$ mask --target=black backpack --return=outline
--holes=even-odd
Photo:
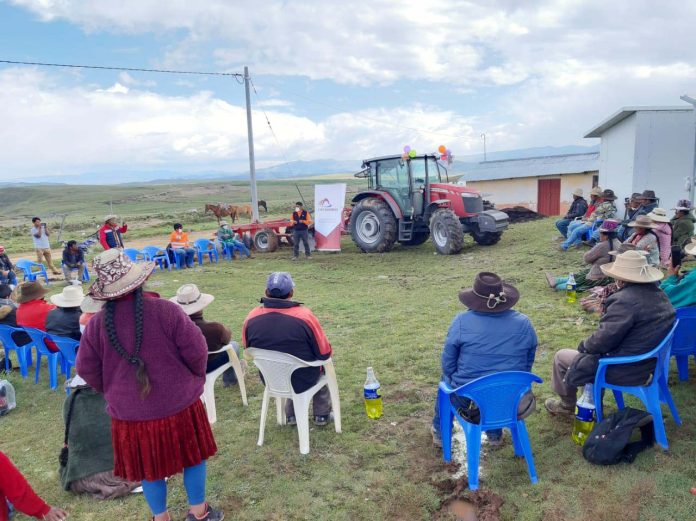
[[[621,462],[632,463],[640,452],[653,445],[655,440],[654,434],[653,419],[649,413],[631,408],[625,408],[605,418],[593,428],[583,447],[583,455],[586,460],[592,463],[602,465],[613,465]],[[629,443],[634,428],[639,428],[641,433],[641,440]]]

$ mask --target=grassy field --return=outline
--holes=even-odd
[[[548,416],[541,404],[550,395],[550,367],[555,350],[574,346],[596,327],[597,319],[548,289],[542,271],[568,272],[579,264],[581,252],[557,253],[552,242],[551,220],[513,225],[498,245],[486,249],[468,241],[462,255],[436,256],[430,242],[415,248],[398,247],[388,255],[362,255],[346,237],[341,254],[316,254],[314,260],[291,263],[287,248],[246,261],[226,262],[191,272],[156,273],[149,287],[169,298],[180,284],[191,281],[217,297],[205,315],[230,325],[237,339],[243,319],[260,297],[269,271],[289,270],[296,279],[296,298],[310,306],[319,317],[334,347],[343,413],[343,434],[336,434],[332,428],[311,428],[309,456],[300,457],[295,429],[278,427],[269,417],[264,447],[256,447],[262,388],[254,368],[247,377],[249,407],[244,409],[237,389],[217,388],[218,422],[213,427],[221,452],[209,462],[209,500],[225,508],[230,520],[404,520],[454,519],[439,510],[455,495],[467,496],[465,477],[456,480],[457,465],[443,465],[440,452],[432,446],[429,428],[439,375],[439,361],[444,335],[453,317],[462,310],[456,294],[479,270],[493,270],[518,287],[522,295],[516,309],[530,316],[540,340],[534,371],[546,381],[536,389],[539,411],[526,420],[539,476],[539,485],[530,485],[524,461],[514,458],[508,436],[505,447],[482,456],[482,493],[471,496],[474,501],[488,501],[490,520],[543,521],[682,521],[696,519],[696,497],[688,492],[696,483],[696,378],[684,383],[670,382],[685,426],[677,428],[669,416],[666,422],[671,451],[647,450],[631,465],[599,467],[588,464],[570,438],[571,422]],[[38,386],[14,373],[9,377],[17,389],[19,408],[0,420],[0,444],[47,500],[70,510],[73,520],[147,520],[148,511],[141,495],[105,503],[61,491],[56,470],[63,429],[60,412],[65,393],[49,391],[45,366]],[[383,388],[384,416],[376,422],[365,417],[361,394],[367,365],[373,365]],[[170,503],[175,519],[184,519],[186,500],[180,476],[170,481]]]

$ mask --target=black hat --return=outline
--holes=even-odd
[[[298,202],[295,203],[297,207],[298,206],[303,207],[303,203],[298,201]]]
[[[650,200],[656,201],[657,199],[655,192],[652,190],[645,190],[641,193],[642,198]]]
[[[617,199],[617,198],[613,190],[609,189],[605,189],[602,193],[601,197],[605,200],[607,200],[612,201]]]
[[[459,300],[470,309],[474,311],[492,313],[498,313],[510,309],[516,304],[519,299],[519,292],[514,286],[504,283],[502,279],[496,274],[489,272],[481,272],[475,277],[473,288],[462,290],[459,294]]]

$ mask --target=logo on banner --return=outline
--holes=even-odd
[[[328,198],[324,198],[319,203],[322,208],[332,208],[332,206]]]

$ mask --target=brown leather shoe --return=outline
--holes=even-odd
[[[575,404],[567,403],[560,399],[552,398],[548,398],[544,403],[546,410],[553,415],[569,417],[573,417],[575,412]]]

